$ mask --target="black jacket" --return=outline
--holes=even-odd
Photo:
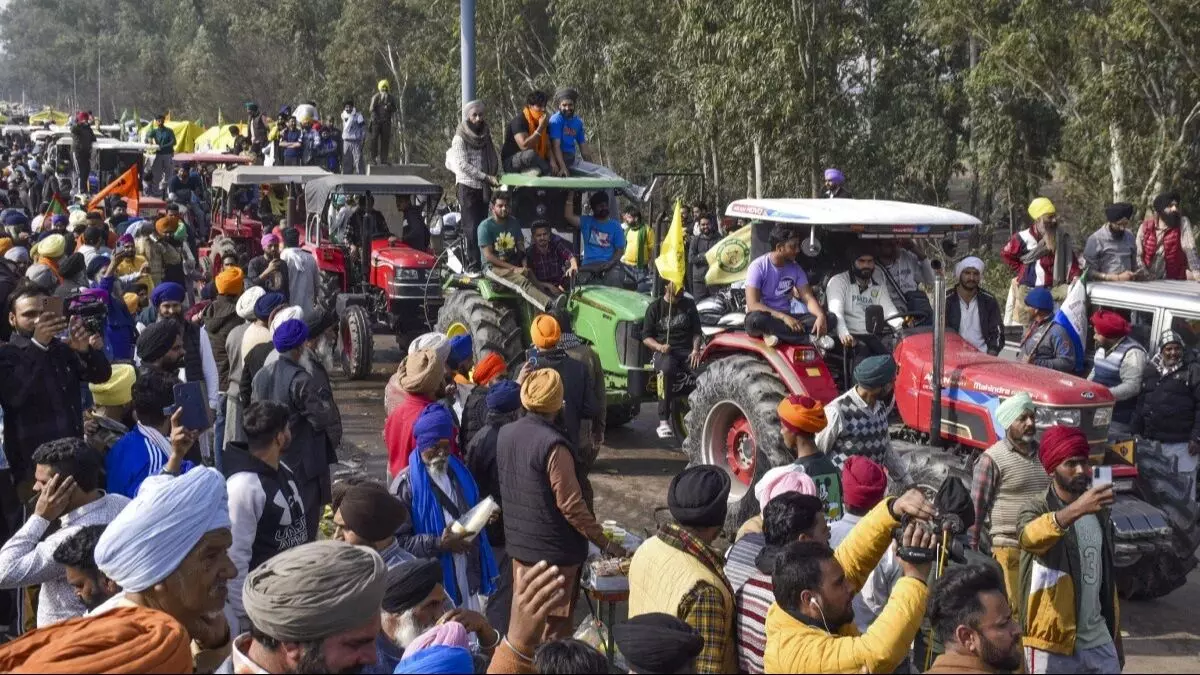
[[[252,571],[263,562],[277,554],[315,539],[317,532],[308,532],[303,500],[293,473],[282,461],[276,470],[249,452],[246,443],[233,441],[227,445],[223,458],[223,470],[228,482],[230,510],[259,511],[247,571]],[[234,547],[244,551],[242,538],[250,534],[239,526]]]
[[[1165,443],[1180,443],[1195,440],[1200,441],[1200,365],[1192,361],[1167,377],[1162,377],[1159,370],[1151,365],[1147,367],[1143,380],[1142,394],[1138,398],[1135,412],[1131,421],[1131,429],[1134,434]]]
[[[497,446],[499,434],[506,421],[503,417],[489,416],[488,422],[477,431],[465,447],[466,464],[476,481],[480,497],[492,496],[498,506],[503,507],[497,461]],[[485,527],[489,542],[494,546],[505,546],[504,529],[502,519]],[[503,508],[499,512],[502,518]]]
[[[538,368],[550,368],[558,372],[562,380],[564,396],[564,403],[560,416],[562,427],[571,445],[573,456],[578,458],[580,423],[583,419],[596,419],[600,402],[596,401],[590,372],[584,364],[568,356],[562,348],[537,351]]]
[[[998,301],[995,296],[980,288],[977,292],[977,299],[981,329],[988,353],[996,356],[1003,349],[1005,342],[1002,319],[1002,314]],[[956,289],[951,289],[947,295],[946,310],[946,327],[958,333],[961,317],[960,305],[957,301],[957,293]]]
[[[237,326],[244,322],[236,313],[236,298],[232,296],[219,295],[203,311],[203,325],[209,336],[209,341],[217,367],[221,391],[228,391],[230,368],[228,355],[226,351],[226,343],[228,335]]]
[[[463,405],[462,418],[459,422],[459,440],[458,445],[459,449],[466,448],[478,432],[483,428],[487,421],[488,413],[486,401],[488,386],[476,385],[468,394]]]

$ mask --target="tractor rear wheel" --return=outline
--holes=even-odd
[[[341,356],[343,371],[348,379],[361,379],[370,373],[373,349],[371,323],[365,307],[356,305],[348,308],[341,320],[339,329],[341,340]]]
[[[908,452],[902,457],[907,464],[910,479],[925,495],[931,502],[945,480],[951,477],[958,478],[966,489],[970,489],[972,481],[972,469],[968,467],[962,458],[951,452],[927,446],[922,446]]]
[[[775,371],[760,359],[747,355],[733,355],[711,363],[699,377],[689,400],[689,409],[684,420],[687,433],[683,446],[691,465],[713,465],[726,470],[732,481],[725,529],[731,533],[761,510],[753,491],[756,483],[768,469],[793,461],[782,440],[776,407],[788,394]]]
[[[437,331],[447,335],[467,334],[471,336],[476,357],[480,358],[488,352],[498,353],[511,368],[522,360],[522,334],[512,311],[501,303],[489,303],[475,290],[461,289],[453,292],[439,310],[436,327]]]
[[[336,310],[337,296],[343,292],[341,276],[332,272],[322,271],[319,274],[318,286],[315,301],[316,307],[323,312],[332,312]]]

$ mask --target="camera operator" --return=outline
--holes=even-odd
[[[1123,662],[1117,613],[1116,589],[1113,574],[1113,545],[1108,507],[1115,501],[1111,483],[1092,486],[1088,439],[1079,428],[1056,425],[1045,430],[1038,450],[1042,465],[1053,480],[1043,496],[1026,504],[1019,514],[1017,530],[1021,549],[1021,602],[1019,606],[1023,619],[1025,655],[1030,673],[1091,672],[1120,672]]]
[[[119,268],[123,262],[133,258],[135,254],[132,246],[119,246],[93,283],[93,291],[103,291],[103,295],[95,295],[103,303],[106,310],[100,324],[89,324],[90,329],[102,325],[105,339],[105,349],[110,361],[132,363],[138,334],[135,316],[131,314],[123,298],[123,280],[119,275]],[[103,256],[96,259],[104,262]],[[92,314],[98,317],[99,311]]]
[[[950,568],[930,589],[928,616],[938,640],[945,645],[946,652],[937,658],[926,674],[954,673],[1013,673],[1022,667],[1021,630],[1007,599],[1005,581],[996,568],[972,565]]]
[[[934,508],[916,488],[897,498],[883,501],[864,517],[835,551],[823,543],[798,541],[788,545],[777,558],[772,572],[776,603],[769,608],[766,621],[767,643],[764,658],[766,672],[892,672],[903,661],[918,630],[927,598],[926,582],[932,561],[913,563],[900,559],[904,577],[898,581],[885,608],[868,630],[861,635],[854,623],[852,599],[893,541],[894,531],[906,519],[900,538],[901,547],[931,549],[935,544],[933,532],[913,520],[929,520],[934,517]]]

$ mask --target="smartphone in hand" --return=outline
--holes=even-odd
[[[1092,469],[1092,487],[1097,487],[1103,485],[1111,485],[1113,482],[1112,466],[1094,466]]]
[[[63,298],[54,296],[47,296],[42,299],[42,303],[41,312],[52,314],[59,317],[63,316],[65,311]]]
[[[211,425],[208,412],[207,396],[204,383],[200,382],[188,382],[174,384],[174,405],[183,411],[181,423],[185,429],[196,431],[207,429]]]

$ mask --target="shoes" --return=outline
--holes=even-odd
[[[773,348],[777,346],[780,342],[779,337],[775,335],[765,335],[763,338],[763,342],[769,347]]]
[[[674,433],[667,421],[660,421],[660,422],[656,430],[657,434],[660,439],[669,439],[674,438]]]

